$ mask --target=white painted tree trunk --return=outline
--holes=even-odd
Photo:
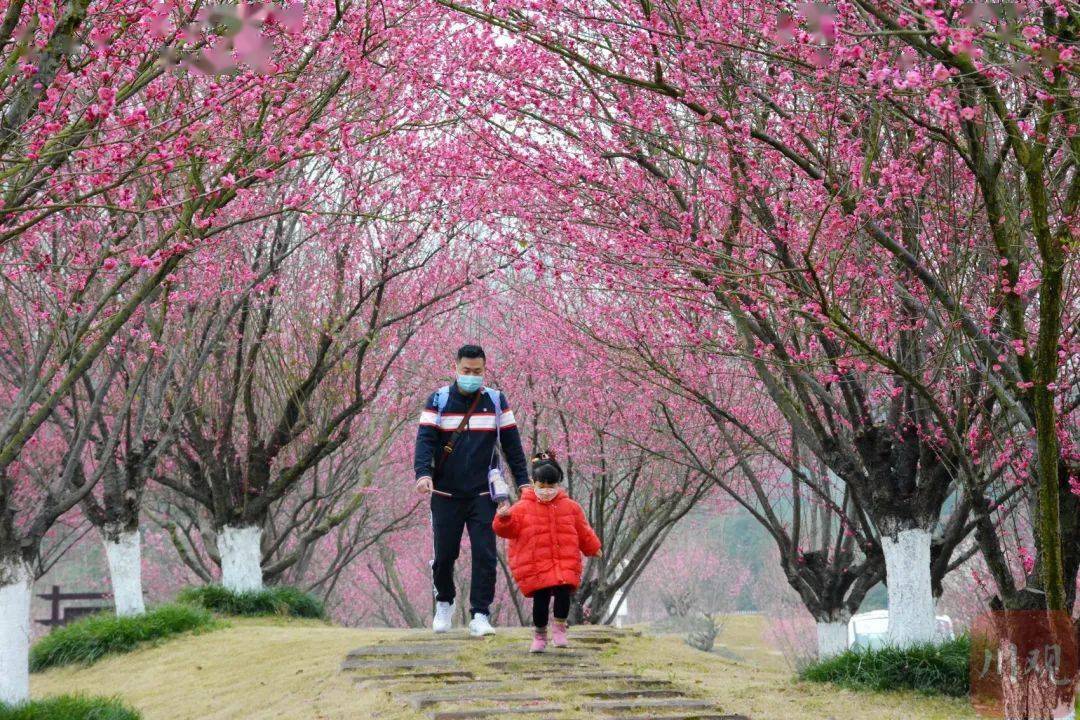
[[[31,628],[30,612],[33,576],[28,566],[20,560],[0,561],[0,703],[19,704],[29,699],[29,651]]]
[[[218,535],[218,548],[221,560],[223,587],[236,592],[257,591],[263,589],[261,562],[261,549],[262,529],[258,527],[238,527],[224,526]]]
[[[934,642],[936,635],[935,603],[932,593],[930,563],[931,533],[922,528],[900,530],[894,538],[883,534],[881,541],[886,567],[889,614],[889,642],[899,647],[907,647],[920,643]]]
[[[817,621],[818,660],[824,660],[840,654],[847,649],[848,631],[847,623],[838,621]]]
[[[141,569],[141,540],[138,530],[123,532],[105,532],[104,544],[111,578],[116,614],[120,616],[133,616],[145,613]],[[115,541],[109,540],[115,536]]]

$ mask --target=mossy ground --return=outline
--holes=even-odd
[[[339,720],[377,716],[383,720],[418,720],[424,716],[395,702],[383,690],[358,690],[351,676],[338,670],[348,650],[380,640],[402,637],[402,631],[339,628],[315,621],[252,618],[231,620],[231,627],[210,634],[182,637],[164,645],[104,659],[89,668],[59,668],[34,676],[34,696],[72,692],[115,695],[142,712],[145,720],[216,720],[256,718]],[[692,649],[673,636],[626,638],[615,651],[604,651],[600,661],[605,667],[626,669],[645,676],[675,681],[699,696],[715,701],[726,712],[746,714],[755,720],[788,720],[792,718],[830,718],[834,720],[862,720],[869,716],[900,720],[964,720],[976,717],[964,700],[927,698],[910,693],[853,692],[832,686],[797,681],[778,655],[762,641],[762,619],[750,616],[730,619],[719,642],[745,659],[736,661]],[[482,654],[470,650],[460,656],[463,666],[478,664],[493,652],[511,651],[523,642],[521,638],[504,636],[477,642]],[[575,688],[542,683],[564,698],[573,694]],[[515,674],[507,678],[522,689],[531,684],[527,675]]]
[[[699,691],[729,712],[745,714],[754,720],[822,719],[839,720],[863,720],[868,717],[896,720],[971,720],[978,717],[965,699],[929,698],[906,692],[881,693],[846,690],[832,685],[799,681],[778,653],[763,640],[765,624],[760,616],[747,615],[729,618],[718,641],[718,648],[741,657],[738,661],[727,659],[718,653],[705,654],[687,646],[677,637],[643,638],[630,644],[615,662],[616,666],[634,670],[648,676],[668,679]]]

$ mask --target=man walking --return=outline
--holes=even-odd
[[[431,563],[436,604],[433,630],[439,634],[451,629],[456,593],[453,574],[464,529],[468,529],[472,554],[469,633],[475,637],[494,633],[489,617],[490,606],[494,598],[497,566],[496,537],[492,528],[497,506],[489,485],[489,471],[499,468],[498,443],[501,447],[518,487],[528,483],[527,463],[513,413],[502,392],[482,385],[487,356],[479,345],[465,345],[458,350],[455,363],[456,381],[430,395],[420,418],[414,460],[417,491],[430,494],[434,557]]]

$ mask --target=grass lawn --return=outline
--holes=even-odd
[[[677,635],[635,639],[613,663],[649,676],[667,679],[686,685],[717,701],[725,712],[746,714],[753,720],[863,720],[868,717],[895,720],[964,720],[978,718],[965,699],[927,698],[911,693],[854,692],[831,685],[798,681],[780,654],[773,650],[763,639],[764,621],[759,615],[729,617],[716,646],[745,659],[737,662],[725,659],[717,653],[707,654],[688,647]]]
[[[145,720],[272,718],[295,720],[379,717],[383,720],[416,720],[425,716],[394,704],[381,692],[356,690],[349,677],[337,669],[348,650],[378,639],[402,634],[398,631],[338,628],[317,621],[254,619],[231,619],[231,627],[213,633],[183,637],[163,645],[105,659],[88,668],[59,668],[34,676],[31,687],[35,696],[73,692],[114,695],[143,712]],[[674,680],[719,703],[725,712],[743,713],[755,720],[788,720],[792,718],[851,720],[873,717],[963,720],[976,717],[963,700],[933,700],[905,694],[856,693],[825,685],[797,682],[782,660],[763,643],[759,618],[741,617],[730,620],[719,642],[747,660],[735,662],[688,648],[678,637],[647,637],[628,639],[620,651],[607,653],[604,662],[612,667],[623,666],[649,676]]]
[[[305,720],[380,717],[392,720],[418,717],[410,713],[391,712],[384,698],[357,692],[349,678],[338,670],[347,651],[393,632],[339,628],[318,621],[254,619],[230,619],[231,627],[213,633],[184,637],[157,647],[105,659],[88,668],[58,668],[34,676],[31,681],[33,697],[72,692],[115,695],[142,712],[145,720],[209,720],[271,718]]]

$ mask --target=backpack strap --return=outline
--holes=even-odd
[[[447,385],[438,389],[435,394],[435,401],[437,412],[437,420],[436,424],[441,428],[441,421],[443,412],[448,402],[450,387]]]
[[[483,390],[488,395],[492,402],[495,410],[496,426],[496,430],[499,431],[499,422],[502,413],[501,400],[501,392],[493,388],[484,387]],[[440,419],[448,401],[450,389],[449,384],[438,389],[435,394],[435,401],[438,419]]]
[[[492,457],[489,463],[489,469],[499,467],[499,461],[498,450],[501,444],[501,416],[502,412],[501,399],[501,392],[493,388],[484,387],[484,390],[491,400],[493,404],[495,413],[494,418],[496,433],[496,442],[493,448]]]
[[[485,387],[484,390],[492,401],[495,411],[496,420],[498,420],[502,413],[501,400],[501,392],[496,389]],[[498,424],[496,426],[498,429]]]

